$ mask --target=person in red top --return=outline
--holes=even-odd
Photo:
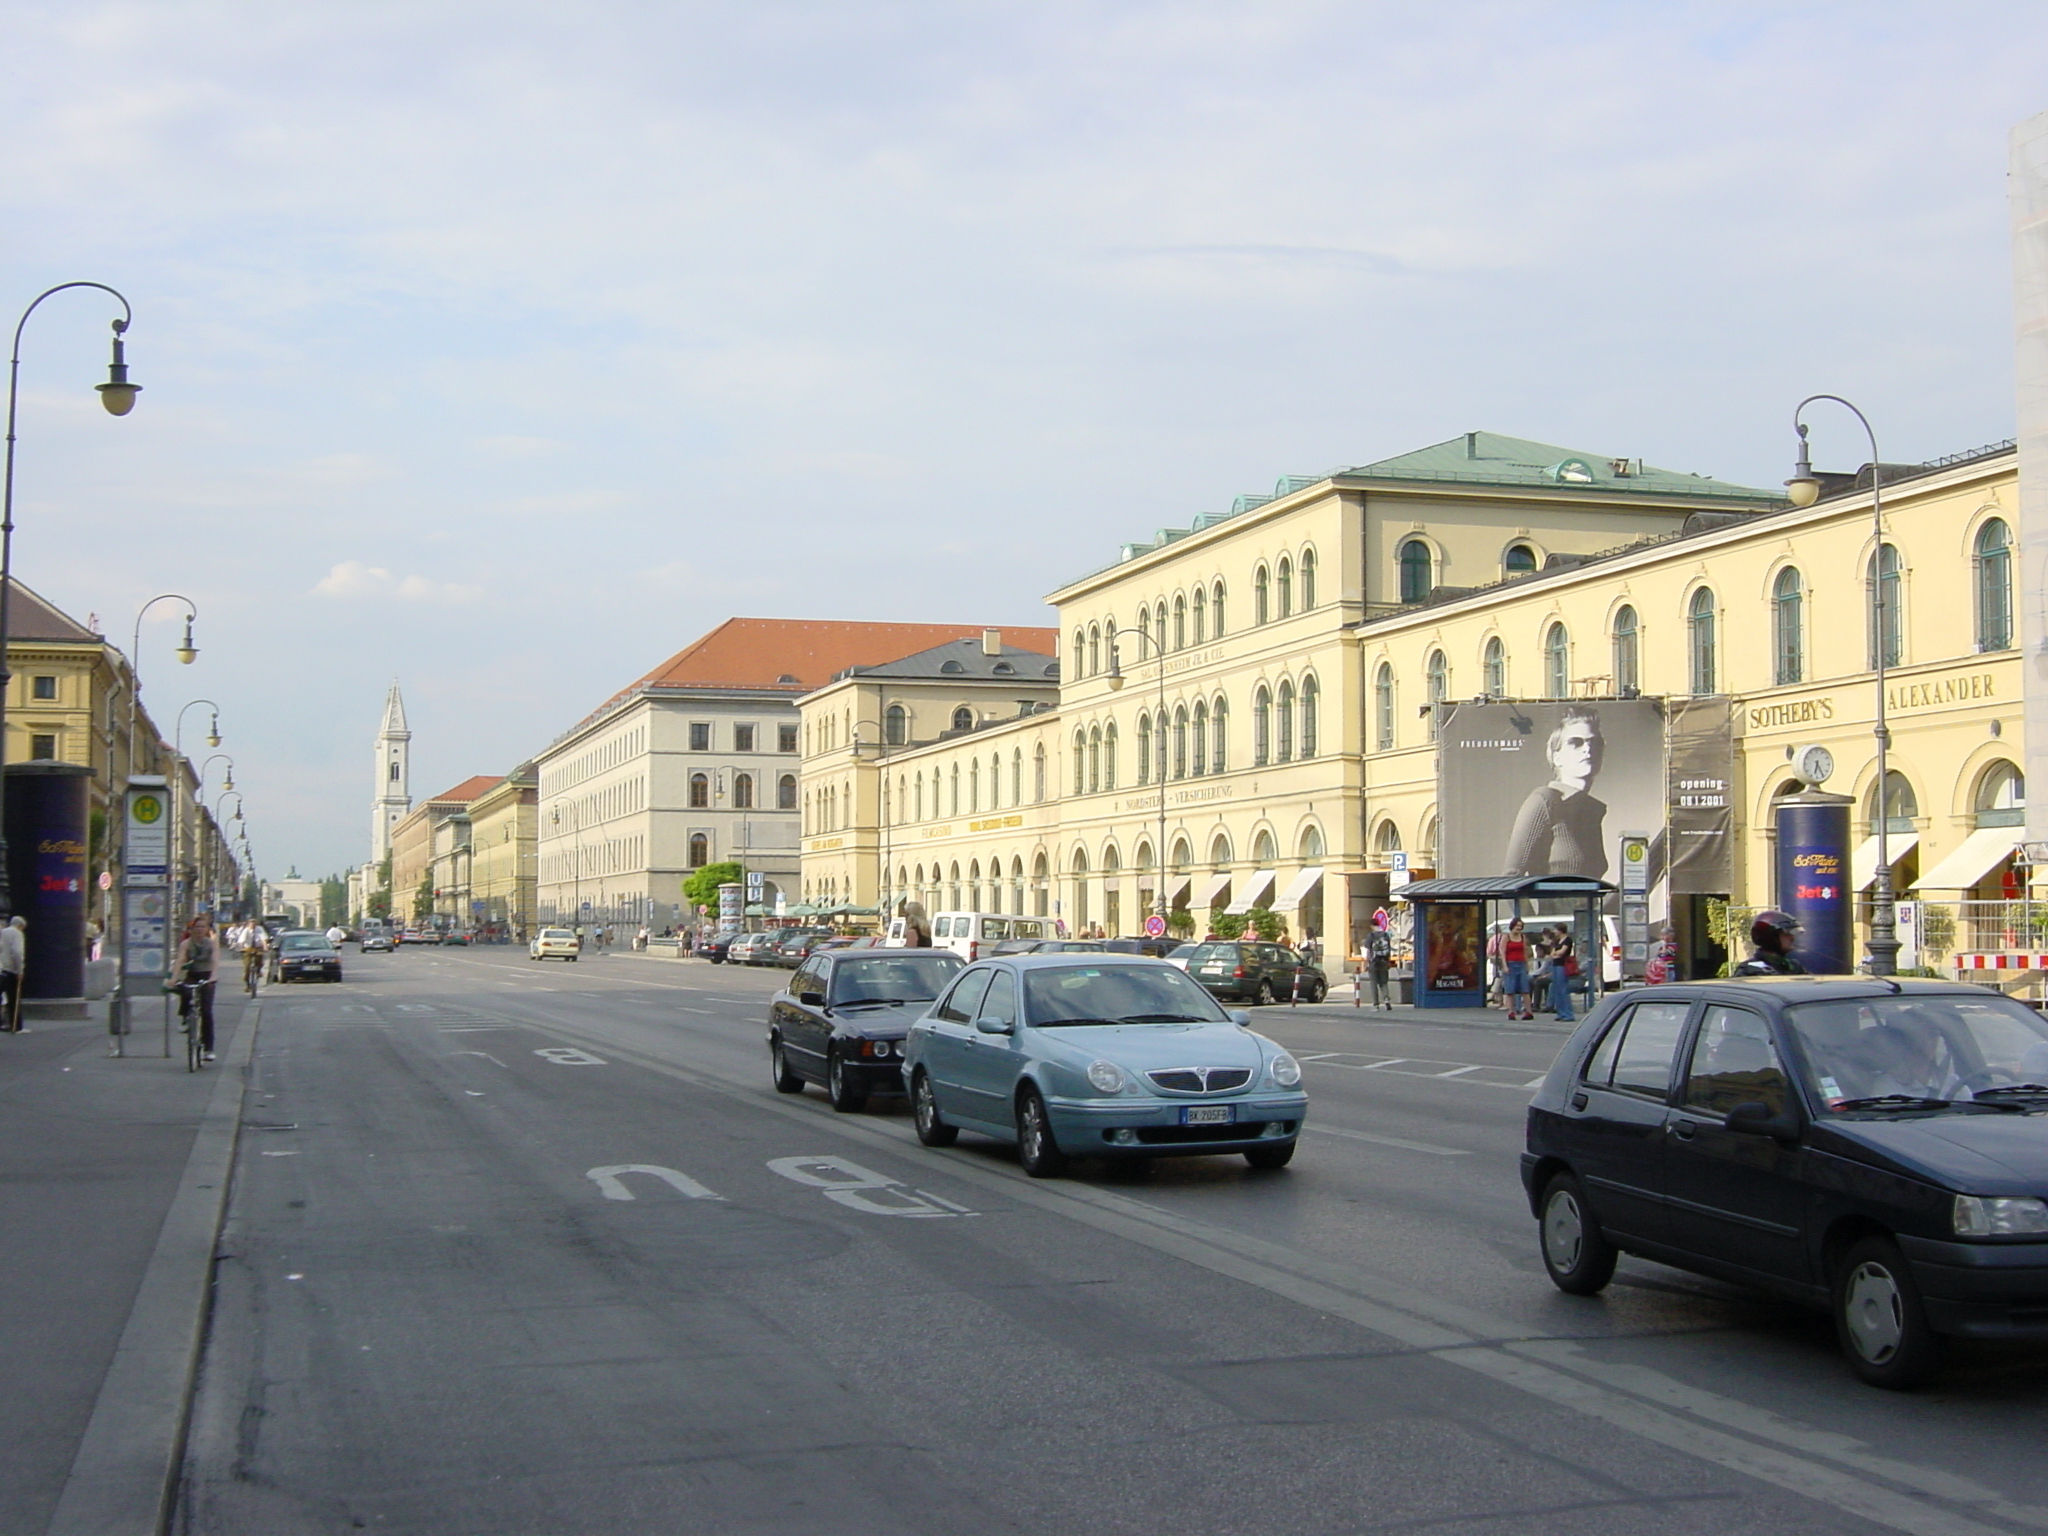
[[[1507,997],[1509,1019],[1533,1019],[1529,974],[1530,952],[1522,920],[1517,918],[1512,920],[1501,947],[1501,957],[1505,970],[1504,991]]]

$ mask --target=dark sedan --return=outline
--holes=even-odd
[[[1186,972],[1216,997],[1259,1005],[1292,1000],[1308,1003],[1320,1002],[1327,993],[1328,981],[1322,970],[1282,944],[1255,941],[1202,943],[1187,957]]]
[[[1979,987],[1886,979],[1791,977],[1648,987],[1607,999],[1575,1031],[1530,1105],[1522,1171],[1548,1273],[1562,1291],[1590,1296],[1608,1285],[1618,1250],[1829,1308],[1848,1363],[1869,1384],[1903,1389],[1935,1371],[1943,1337],[2048,1340],[2048,1026],[2036,1012]]]
[[[278,983],[315,978],[337,982],[342,979],[342,957],[338,948],[321,931],[287,931],[279,936],[272,948],[270,980]]]
[[[809,1082],[825,1086],[834,1108],[846,1113],[861,1109],[872,1092],[902,1094],[902,1042],[910,1025],[964,965],[958,955],[943,949],[826,951],[808,958],[771,1002],[768,1035],[772,1079],[778,1092],[799,1093]]]

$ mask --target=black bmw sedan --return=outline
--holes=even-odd
[[[1585,1019],[1561,1053],[1529,1108],[1522,1172],[1550,1278],[1565,1292],[1592,1295],[1607,1286],[1620,1251],[1829,1308],[1848,1363],[1866,1383],[1906,1389],[1936,1371],[1944,1337],[2048,1340],[2048,1022],[2002,995],[1962,984],[1870,978],[1789,977],[1655,986],[1614,995]]]
[[[834,1108],[846,1113],[861,1109],[872,1092],[902,1094],[902,1043],[911,1022],[920,1017],[964,962],[948,949],[824,950],[805,960],[770,1004],[768,1039],[772,1080],[778,1092],[799,1093],[809,1082],[825,1086]]]

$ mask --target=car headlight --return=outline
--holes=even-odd
[[[1087,1070],[1088,1081],[1099,1091],[1106,1094],[1113,1094],[1121,1091],[1125,1084],[1125,1075],[1119,1067],[1105,1060],[1098,1059],[1090,1064]]]
[[[1301,1083],[1302,1073],[1299,1062],[1289,1054],[1282,1052],[1274,1057],[1270,1064],[1271,1077],[1276,1085],[1283,1088],[1295,1088]]]
[[[2048,1202],[2032,1197],[1978,1197],[1959,1195],[1953,1201],[1953,1231],[1959,1236],[2048,1235]]]

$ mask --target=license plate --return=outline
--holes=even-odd
[[[1206,965],[1201,968],[1203,974],[1211,974],[1218,975],[1222,974],[1224,967],[1219,964],[1214,965]]]
[[[1234,1106],[1227,1105],[1189,1106],[1181,1109],[1181,1124],[1186,1125],[1231,1124],[1234,1120]]]

